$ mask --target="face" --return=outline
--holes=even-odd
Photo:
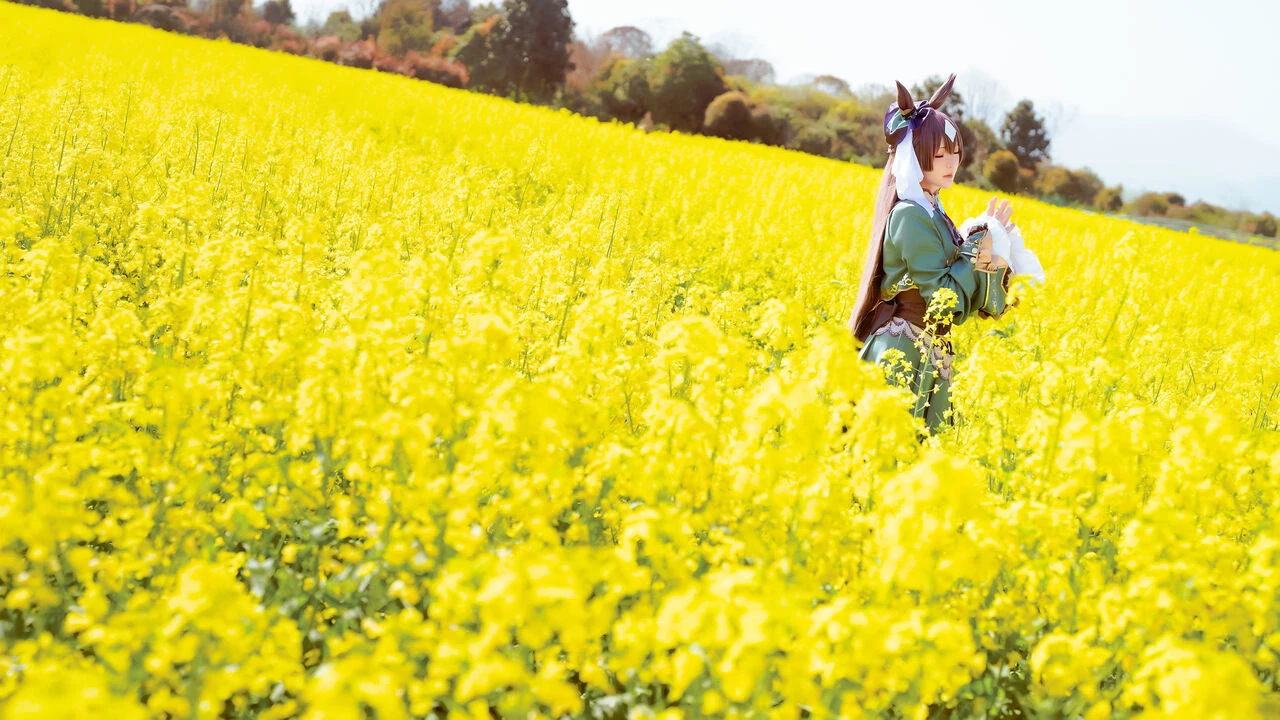
[[[945,143],[943,142],[934,154],[932,170],[922,171],[924,176],[921,185],[926,190],[932,192],[951,187],[954,182],[955,174],[958,169],[960,158],[960,153],[948,151]]]

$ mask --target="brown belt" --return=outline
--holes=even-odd
[[[890,300],[879,300],[869,313],[865,317],[863,323],[854,334],[863,342],[873,332],[894,317],[900,317],[921,328],[927,328],[925,321],[927,303],[917,288],[908,288],[899,292]],[[950,326],[950,322],[937,324],[932,334],[942,338],[948,334]]]

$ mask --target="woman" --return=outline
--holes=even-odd
[[[906,385],[917,395],[912,414],[923,417],[931,434],[952,423],[950,408],[952,348],[947,337],[951,325],[960,324],[972,315],[999,316],[1005,311],[1009,277],[1009,261],[991,252],[991,236],[981,224],[964,239],[944,210],[938,192],[952,185],[964,149],[957,125],[938,109],[950,91],[956,75],[952,73],[929,100],[915,104],[903,84],[897,83],[898,100],[886,113],[884,128],[890,150],[877,203],[867,257],[855,308],[848,324],[863,345],[858,357],[890,368],[889,382]],[[955,293],[955,305],[936,314],[926,313],[935,292],[945,288]],[[993,197],[986,213],[1012,232],[1011,209],[1007,200],[998,207]]]

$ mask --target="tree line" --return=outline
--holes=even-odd
[[[569,109],[581,115],[633,124],[648,131],[676,131],[772,145],[835,159],[884,167],[883,112],[897,97],[887,85],[869,84],[855,89],[838,76],[826,75],[782,85],[768,60],[742,57],[685,32],[659,50],[645,31],[631,26],[616,27],[592,39],[578,35],[565,0],[516,0],[473,4],[468,0],[378,0],[366,17],[357,19],[347,10],[334,11],[322,22],[298,26],[289,0],[270,0],[258,6],[241,0],[18,0],[22,3],[98,17],[142,23],[165,30],[235,42],[507,97],[515,100]],[[966,150],[956,181],[986,189],[1033,196],[1055,204],[1130,215],[1172,218],[1275,238],[1278,222],[1272,214],[1230,210],[1200,201],[1190,204],[1178,193],[1147,192],[1125,203],[1122,186],[1108,186],[1088,168],[1072,169],[1052,162],[1047,124],[1029,99],[1019,101],[994,128],[971,111],[962,93],[953,89],[942,109],[959,124]],[[911,88],[914,97],[929,97],[944,79],[933,75]]]

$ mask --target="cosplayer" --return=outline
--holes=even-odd
[[[890,382],[907,385],[917,396],[912,414],[923,419],[932,434],[952,424],[950,396],[953,351],[948,336],[950,327],[964,322],[969,316],[994,317],[1004,314],[1011,275],[1018,274],[1044,280],[1039,261],[1022,244],[1021,235],[1010,219],[1012,211],[1007,200],[998,208],[994,197],[985,213],[964,223],[960,231],[945,211],[938,192],[952,185],[963,154],[962,138],[956,123],[938,110],[949,93],[956,76],[952,73],[929,100],[915,103],[904,86],[897,82],[898,102],[890,106],[883,125],[890,151],[877,201],[864,270],[849,327],[862,346],[858,357],[886,366]],[[925,315],[930,299],[940,287],[954,291],[956,304],[940,314]]]

